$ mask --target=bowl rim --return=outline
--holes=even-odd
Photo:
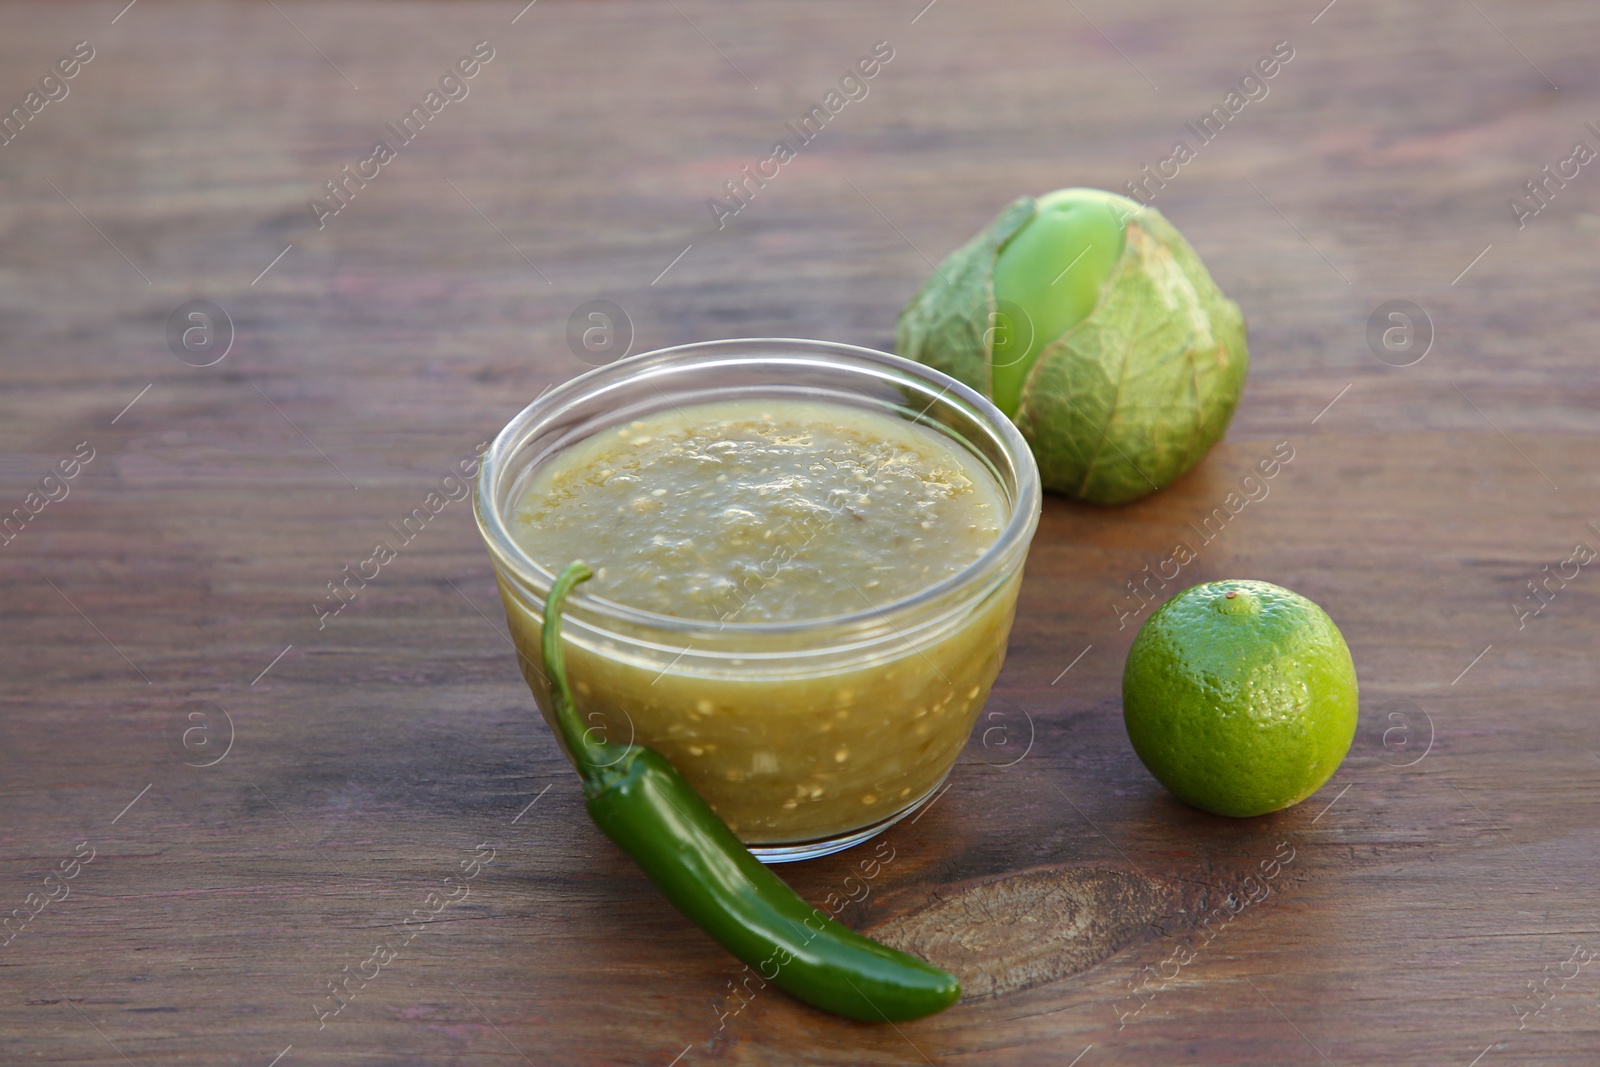
[[[1038,525],[1042,504],[1040,476],[1031,448],[1014,423],[986,397],[940,370],[890,353],[838,342],[796,338],[732,338],[671,346],[629,356],[590,370],[542,393],[509,420],[484,453],[474,485],[473,508],[481,534],[498,569],[524,589],[540,594],[540,604],[557,575],[527,554],[513,536],[498,503],[498,484],[509,459],[541,420],[612,382],[679,366],[702,357],[755,357],[767,362],[782,362],[785,356],[803,363],[825,363],[830,356],[844,356],[880,369],[882,380],[910,377],[939,390],[919,415],[947,396],[957,398],[997,440],[1015,475],[1016,491],[1011,514],[994,542],[978,557],[940,581],[887,604],[844,614],[773,622],[742,622],[669,615],[627,605],[575,587],[566,600],[569,615],[614,633],[613,624],[678,633],[716,632],[754,636],[815,633],[867,625],[894,627],[893,619],[938,602],[968,586],[989,584],[980,581],[988,571],[1004,578],[1011,558],[1025,552]],[[957,436],[954,441],[976,454],[976,450]]]

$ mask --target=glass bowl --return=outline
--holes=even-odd
[[[1003,661],[1025,556],[1038,521],[1041,491],[1034,459],[1019,431],[989,400],[937,370],[896,356],[844,344],[792,339],[739,339],[691,344],[642,354],[598,368],[543,394],[502,429],[484,458],[476,485],[475,514],[492,560],[522,671],[548,723],[551,705],[540,648],[543,603],[556,573],[530,557],[512,535],[510,519],[532,476],[560,453],[602,430],[672,407],[745,397],[788,398],[855,406],[910,420],[942,433],[993,475],[1009,512],[996,542],[965,568],[907,598],[856,613],[791,622],[720,622],[652,613],[576,588],[563,611],[563,636],[577,711],[598,737],[647,744],[668,758],[763,862],[780,862],[824,855],[864,841],[917,809],[937,792],[968,738]]]

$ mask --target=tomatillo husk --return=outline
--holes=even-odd
[[[1189,244],[1159,212],[1124,197],[1094,189],[1067,189],[1014,201],[981,233],[952,253],[902,311],[896,328],[899,354],[937,368],[990,397],[1015,422],[1034,451],[1045,489],[1104,505],[1129,502],[1165,486],[1194,466],[1225,432],[1244,385],[1248,364],[1245,321],[1238,305],[1222,294]]]

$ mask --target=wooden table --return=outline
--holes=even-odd
[[[1596,278],[1600,176],[1581,166],[1520,229],[1507,198],[1600,137],[1592,3],[1167,2],[806,4],[648,3],[274,4],[98,2],[0,7],[0,103],[12,107],[83,40],[94,52],[1,150],[4,373],[0,510],[40,505],[0,549],[4,591],[2,905],[32,916],[0,952],[0,1058],[8,1063],[309,1064],[1356,1064],[1594,1064],[1600,1032],[1600,836],[1596,574],[1567,560],[1600,540]],[[1154,197],[1250,317],[1254,369],[1230,435],[1193,474],[1147,500],[1114,511],[1047,501],[1007,663],[982,726],[935,807],[884,836],[894,855],[843,913],[959,968],[974,996],[940,1017],[894,1028],[841,1023],[769,991],[735,997],[738,964],[675,914],[584,817],[575,779],[530,707],[467,503],[449,502],[337,616],[327,590],[540,389],[586,369],[567,344],[568,316],[597,298],[626,310],[634,351],[712,337],[791,334],[890,348],[895,313],[939,259],[1018,193],[1139,178],[1281,40],[1294,56]],[[1172,584],[1257,576],[1312,596],[1341,624],[1358,663],[1364,703],[1355,747],[1328,787],[1298,808],[1247,822],[1208,817],[1170,799],[1130,751],[1118,712],[1130,581],[1167,556],[1280,441],[1294,458]],[[883,40],[894,58],[722,228],[708,205]],[[345,179],[479,40],[494,53],[367,182]],[[1369,344],[1369,317],[1395,299],[1425,310],[1432,340],[1397,352]],[[813,901],[844,889],[860,850],[784,871]],[[307,202],[338,178],[348,202],[321,226]],[[227,328],[173,312],[209,299],[232,320]]]

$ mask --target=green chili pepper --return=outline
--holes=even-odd
[[[572,562],[559,574],[546,600],[541,647],[558,726],[581,776],[588,812],[597,825],[632,858],[678,909],[763,977],[804,1002],[851,1019],[881,1023],[914,1019],[942,1010],[958,1000],[962,989],[954,976],[919,959],[856,934],[805,902],[752,854],[664,756],[647,747],[599,740],[581,726],[566,678],[559,613],[570,588],[592,576],[584,562]]]

